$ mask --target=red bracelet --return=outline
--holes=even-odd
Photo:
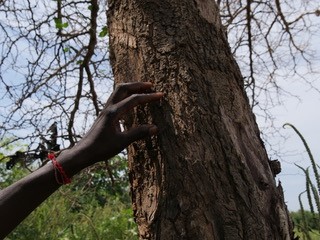
[[[55,172],[55,176],[57,183],[61,184],[62,185],[71,183],[71,179],[68,177],[60,163],[56,160],[54,153],[50,153],[49,152],[48,157],[52,162]]]

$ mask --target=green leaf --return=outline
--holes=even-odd
[[[65,53],[70,51],[70,47],[65,47],[63,50]]]
[[[102,29],[103,30],[99,33],[99,37],[105,37],[108,33],[108,29],[105,25]]]
[[[69,25],[67,22],[63,23],[61,18],[54,18],[55,26],[56,28],[62,30],[60,29],[67,28]]]
[[[93,7],[92,5],[89,5],[88,8],[91,12]]]
[[[54,18],[55,23],[56,25],[60,25],[62,22],[61,18]]]
[[[70,25],[66,22],[62,24],[63,29],[64,28],[66,28]]]

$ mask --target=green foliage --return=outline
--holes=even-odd
[[[60,239],[104,239],[109,240],[118,239],[136,239],[137,235],[136,226],[133,220],[132,211],[128,205],[123,203],[117,198],[108,197],[108,203],[102,206],[95,200],[94,196],[91,197],[87,196],[85,201],[81,201],[82,196],[87,194],[83,194],[79,191],[75,192],[69,188],[61,190],[55,193],[26,219],[9,235],[7,239],[16,239],[14,240],[25,239],[37,239],[53,240]]]
[[[60,30],[68,27],[70,25],[66,22],[63,23],[61,18],[54,18],[55,26],[56,28]]]
[[[104,37],[108,34],[108,30],[107,26],[104,26],[99,34],[99,37]]]
[[[117,156],[108,161],[97,164],[85,170],[80,175],[73,177],[73,182],[69,185],[63,186],[25,219],[6,239],[8,240],[13,239],[17,240],[28,239],[50,240],[63,239],[99,239],[103,240],[126,239],[131,240],[138,239],[137,234],[137,227],[134,221],[130,202],[127,168],[127,163],[124,157]],[[6,181],[1,183],[1,188],[5,187],[11,184],[28,173],[28,172],[21,167],[17,168],[15,167],[11,171]]]
[[[318,218],[314,216],[314,214],[310,211],[302,210],[300,209],[299,211],[290,213],[292,219],[294,223],[295,229],[294,228],[295,236],[297,236],[303,240],[305,239],[316,240],[320,239],[320,233],[318,230],[314,230],[318,228]],[[307,223],[307,227],[306,229],[305,223]]]
[[[2,189],[10,185],[30,173],[27,169],[21,166],[17,166],[13,169],[15,170],[6,170],[5,165],[6,164],[1,163],[0,166],[0,189]]]
[[[66,53],[70,51],[70,47],[66,47],[62,50]]]
[[[10,185],[14,182],[30,173],[25,167],[21,165],[21,163],[17,164],[14,171],[6,169],[6,162],[9,161],[9,157],[6,157],[7,153],[11,153],[16,151],[20,151],[22,152],[24,151],[26,146],[18,142],[19,143],[12,143],[14,139],[7,138],[0,141],[0,189],[2,189]]]
[[[309,231],[313,229],[318,229],[318,221],[317,217],[310,211],[304,210],[300,210],[296,212],[291,212],[290,215],[293,221],[296,228],[301,232],[301,229],[304,224],[304,222],[307,222]]]
[[[307,238],[304,233],[299,231],[296,228],[295,230],[295,237],[299,237],[299,240],[304,240],[308,239],[313,240],[319,240],[320,236],[320,232],[318,231],[312,230],[314,231],[310,231],[308,236],[310,237]]]

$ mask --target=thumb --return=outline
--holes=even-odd
[[[154,125],[139,125],[141,126],[134,127],[131,129],[125,132],[126,137],[128,142],[128,145],[135,141],[157,134],[158,130],[158,128]]]

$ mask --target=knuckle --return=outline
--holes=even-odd
[[[112,102],[115,103],[122,100],[123,99],[128,95],[129,91],[128,83],[119,83],[121,84],[117,84],[115,88],[114,93],[112,95]]]
[[[139,103],[141,101],[142,97],[142,95],[140,94],[132,94],[129,98],[130,101],[135,103]]]
[[[107,109],[106,114],[108,118],[113,118],[117,116],[118,110],[116,106],[112,105],[110,106],[106,109],[106,111]]]
[[[126,83],[119,83],[121,84],[117,84],[115,90],[117,92],[125,92],[128,86],[128,84]]]

